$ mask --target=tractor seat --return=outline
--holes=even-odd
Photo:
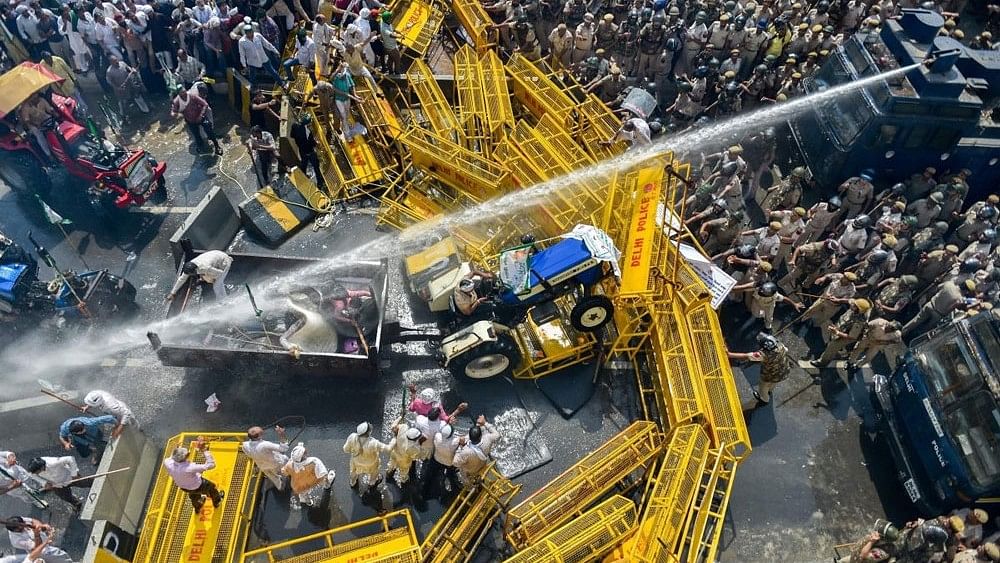
[[[79,137],[86,134],[86,128],[76,123],[69,121],[60,121],[57,127],[60,136],[67,142],[74,142]]]

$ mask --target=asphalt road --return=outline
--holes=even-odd
[[[391,484],[381,498],[360,499],[348,488],[342,442],[358,422],[369,419],[384,437],[399,414],[402,387],[409,382],[442,390],[447,405],[469,401],[471,415],[485,414],[507,434],[498,451],[501,465],[514,471],[543,460],[528,454],[547,449],[552,460],[516,478],[524,494],[534,491],[626,424],[636,411],[630,376],[607,375],[592,387],[590,367],[549,378],[540,385],[499,380],[473,384],[455,380],[436,366],[426,343],[396,344],[380,379],[347,382],[318,378],[289,379],[278,373],[220,373],[207,370],[162,367],[141,338],[124,353],[96,365],[86,363],[102,352],[99,338],[87,350],[63,340],[41,346],[27,339],[37,327],[8,326],[0,346],[0,372],[6,374],[0,400],[23,409],[0,408],[0,422],[7,431],[0,446],[17,452],[23,461],[35,455],[58,455],[57,427],[72,411],[60,403],[33,406],[39,377],[82,393],[95,387],[109,390],[131,405],[148,436],[160,443],[180,431],[238,431],[288,415],[305,416],[306,424],[299,439],[339,474],[328,510],[291,513],[285,497],[269,495],[257,532],[274,542],[372,515],[379,509],[402,505],[401,491]],[[773,405],[751,410],[750,383],[756,384],[756,369],[737,369],[737,384],[745,400],[754,453],[740,466],[723,537],[722,561],[829,561],[833,546],[861,538],[876,517],[907,517],[906,501],[893,479],[889,455],[861,429],[861,418],[868,407],[864,383],[828,369],[817,381],[800,368],[776,390]],[[21,202],[0,185],[0,230],[26,246],[29,229],[50,250],[63,268],[83,269],[81,257],[90,265],[126,275],[139,290],[140,312],[133,326],[160,319],[165,310],[162,300],[173,280],[174,262],[166,240],[209,189],[218,184],[235,203],[244,199],[243,189],[223,171],[251,191],[255,184],[246,153],[237,143],[248,133],[220,96],[213,103],[226,154],[222,158],[195,154],[185,131],[168,119],[164,99],[151,97],[155,112],[126,126],[125,135],[168,163],[168,201],[155,207],[132,210],[113,225],[98,224],[81,202],[75,180],[58,181],[48,204],[72,221],[67,236],[46,222],[36,204]],[[313,235],[310,243],[289,244],[282,251],[305,256],[330,254],[375,235],[369,210],[355,209],[339,216],[329,229]],[[63,544],[73,555],[80,556],[86,528],[54,500],[51,514],[38,514],[66,530]],[[729,344],[732,350],[751,350],[756,327],[743,325],[744,309],[727,305],[723,312]],[[433,319],[414,310],[403,288],[398,264],[393,263],[391,304],[404,325],[418,326]],[[820,351],[817,333],[793,334],[791,330],[781,335],[797,358],[805,359]],[[435,499],[416,505],[415,522],[425,534],[443,508]],[[0,514],[26,513],[25,507],[12,499],[0,496]],[[206,414],[204,400],[213,391],[222,401],[221,411]],[[559,415],[553,405],[580,410],[569,420]],[[486,548],[481,560],[495,560],[497,556]]]

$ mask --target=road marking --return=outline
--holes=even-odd
[[[193,206],[143,206],[139,207],[131,207],[127,210],[130,213],[170,214],[190,214],[197,208]]]
[[[52,403],[59,402],[59,399],[48,395],[44,395],[37,397],[32,397],[0,403],[0,413],[5,413],[48,405]],[[58,394],[65,399],[74,399],[79,395],[74,391],[63,391]]]
[[[103,368],[122,367],[145,367],[151,365],[149,361],[141,358],[127,358],[123,360],[109,358],[103,360],[99,366]]]

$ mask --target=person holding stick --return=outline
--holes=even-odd
[[[28,483],[32,478],[31,474],[19,464],[15,453],[10,451],[0,451],[0,494],[7,494],[28,504],[36,504],[41,505],[45,503]]]
[[[40,531],[32,528],[32,536],[33,546],[25,557],[17,554],[0,557],[0,563],[45,563],[46,560],[41,558],[46,549],[50,547],[53,541],[51,536],[43,539]]]
[[[19,550],[30,553],[35,549],[38,541],[46,545],[40,553],[46,563],[74,563],[69,554],[60,548],[51,545],[51,539],[54,535],[55,529],[51,525],[30,517],[22,516],[16,516],[8,519],[5,523],[11,546]]]
[[[51,491],[61,499],[72,505],[75,511],[81,510],[83,506],[83,500],[72,494],[71,487],[84,488],[91,486],[93,477],[81,478],[78,466],[73,456],[51,457],[44,456],[34,458],[28,462],[27,470],[34,476],[33,478],[41,483],[44,491]]]
[[[195,512],[200,513],[205,501],[206,494],[212,498],[213,507],[218,508],[224,499],[224,491],[220,491],[216,484],[202,476],[204,472],[216,468],[216,462],[203,439],[199,438],[194,444],[195,452],[201,451],[205,459],[205,463],[196,463],[189,459],[189,449],[180,445],[175,448],[168,459],[164,460],[163,464],[177,486],[188,494]]]
[[[115,425],[111,435],[116,438],[121,432],[124,425],[113,416],[107,415],[94,417],[75,417],[65,420],[61,425],[59,431],[59,438],[65,450],[75,449],[78,455],[85,459],[90,458],[95,467],[99,462],[100,455],[107,443],[104,436],[103,425]]]
[[[107,391],[99,390],[91,390],[84,398],[84,405],[80,408],[81,412],[86,413],[91,409],[100,411],[107,415],[114,416],[119,423],[112,432],[112,438],[118,438],[126,425],[138,428],[138,423],[131,409],[123,402]]]

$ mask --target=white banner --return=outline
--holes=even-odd
[[[530,290],[530,252],[532,245],[524,245],[502,251],[500,256],[499,273],[501,281],[510,288],[516,294],[524,293]]]

